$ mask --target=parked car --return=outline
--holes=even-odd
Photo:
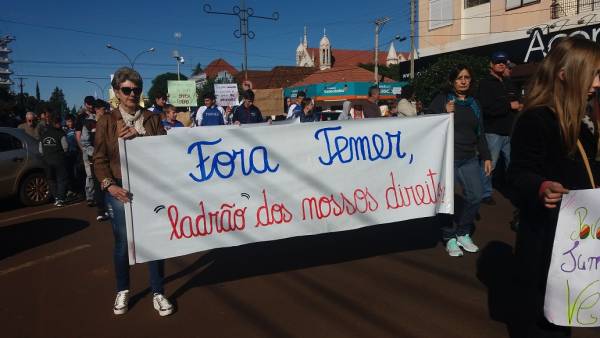
[[[39,151],[39,141],[27,134],[21,129],[5,127],[0,127],[0,198],[17,197],[22,204],[29,206],[38,205],[47,203],[50,197],[48,184],[44,172],[45,164]]]

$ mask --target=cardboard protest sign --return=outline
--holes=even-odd
[[[184,80],[180,81],[172,80],[167,81],[168,89],[168,95],[169,103],[177,107],[188,107],[197,106],[197,97],[196,86],[195,81],[191,80]]]
[[[214,85],[216,100],[217,105],[224,107],[230,106],[232,107],[238,104],[238,87],[236,83],[232,84],[216,84]]]
[[[276,89],[258,89],[254,90],[255,97],[254,104],[255,105],[260,108],[263,116],[274,115],[282,115],[284,112],[283,101],[284,103],[283,90],[280,88]]]
[[[406,119],[376,119],[283,124],[275,125],[222,126],[195,128],[175,128],[167,135],[120,140],[121,167],[124,187],[132,193],[134,199],[125,206],[131,264],[182,255],[215,248],[240,245],[248,243],[355,229],[372,225],[432,216],[438,213],[453,213],[453,121],[451,113]]]
[[[590,189],[586,190],[572,190],[567,194],[563,196],[555,237],[547,284],[544,307],[545,316],[552,323],[563,326],[587,327],[600,326],[600,211],[597,207],[600,203],[600,189]]]

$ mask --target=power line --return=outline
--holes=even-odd
[[[36,24],[4,19],[0,19],[0,22],[22,25],[41,28],[65,31],[96,36],[107,37],[154,43],[173,46],[179,46],[189,48],[199,49],[222,53],[226,53],[239,55],[243,55],[243,53],[238,51],[213,48],[202,46],[186,44],[180,44],[164,41],[137,37],[103,33],[93,32],[77,29],[55,26]],[[272,56],[257,54],[248,54],[257,57],[275,60],[282,59],[284,58],[275,58]]]

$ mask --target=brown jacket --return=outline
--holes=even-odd
[[[118,179],[122,178],[121,172],[118,139],[119,130],[125,125],[118,108],[111,111],[110,113],[103,116],[97,121],[96,132],[94,140],[95,146],[93,157],[95,175],[99,182],[102,182],[105,178]],[[160,116],[147,110],[142,111],[143,124],[146,131],[146,136],[162,135],[166,134],[160,120]]]

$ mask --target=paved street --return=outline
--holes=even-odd
[[[170,317],[160,318],[152,307],[145,265],[134,266],[132,270],[132,301],[129,314],[117,317],[112,314],[114,283],[111,259],[112,235],[110,222],[96,223],[94,210],[81,203],[59,209],[49,206],[22,208],[5,204],[0,211],[0,288],[4,291],[0,308],[4,337],[166,337],[509,337],[508,329],[502,320],[515,304],[508,303],[510,291],[503,289],[508,278],[514,234],[508,226],[512,210],[507,201],[498,196],[498,206],[483,206],[475,239],[484,252],[459,258],[449,258],[437,240],[436,224],[429,219],[367,228],[356,231],[292,239],[214,250],[169,260],[166,265],[166,293],[175,303],[178,311]],[[574,337],[599,337],[599,329],[574,329]]]

